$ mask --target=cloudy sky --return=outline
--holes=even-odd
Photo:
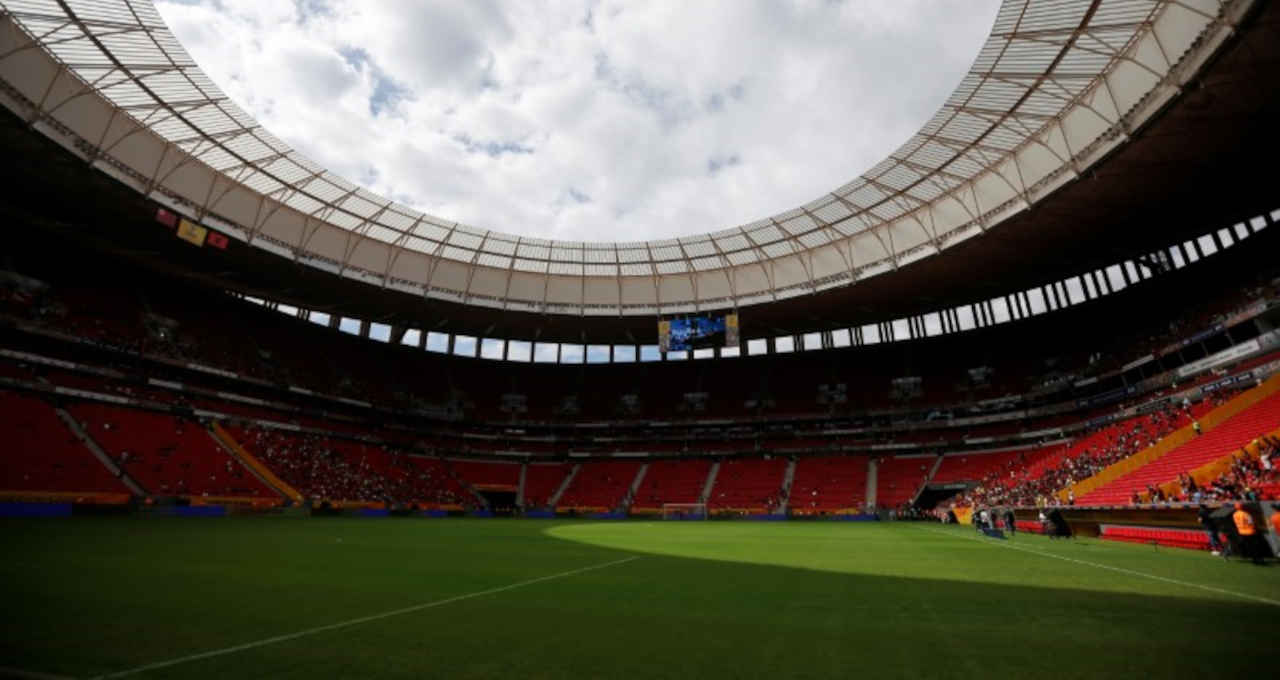
[[[283,140],[341,175],[420,210],[483,228],[569,240],[630,240],[685,235],[734,226],[800,205],[844,183],[890,153],[934,113],[967,70],[993,22],[998,0],[799,0],[795,2],[743,0],[638,3],[595,0],[531,2],[369,0],[163,0],[157,3],[166,20],[197,61],[232,98]]]

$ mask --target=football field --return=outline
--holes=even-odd
[[[225,519],[79,518],[0,521],[5,555],[0,570],[5,610],[0,648],[0,676],[175,678],[658,678],[1043,677],[1261,677],[1275,670],[1274,631],[1280,616],[1280,569],[1222,560],[1202,553],[1083,539],[1067,542],[1022,534],[1008,541],[976,537],[970,528],[908,523],[724,522],[229,518]]]

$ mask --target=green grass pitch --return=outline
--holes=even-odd
[[[576,678],[770,678],[941,677],[1090,678],[1263,677],[1275,671],[1275,623],[1280,620],[1280,568],[1229,562],[1196,552],[1085,540],[1057,542],[1024,534],[1006,542],[977,537],[967,528],[916,524],[372,519],[85,519],[0,521],[6,553],[0,568],[4,607],[0,667],[82,679],[177,660],[123,678]]]

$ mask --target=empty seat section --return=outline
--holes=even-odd
[[[981,480],[989,474],[1002,469],[1024,456],[1025,451],[1007,451],[990,453],[970,453],[945,455],[930,484],[943,484],[956,482]]]
[[[660,509],[665,503],[698,503],[712,464],[711,460],[694,460],[658,460],[650,463],[632,505],[636,509]]]
[[[781,489],[787,461],[781,458],[743,458],[722,460],[708,503],[709,510],[737,510],[754,513],[765,513],[774,511],[780,505]]]
[[[560,508],[576,508],[607,511],[617,508],[622,502],[628,492],[641,464],[637,462],[622,462],[608,461],[584,463],[557,504]]]
[[[789,508],[793,514],[824,514],[849,509],[861,509],[865,505],[868,463],[867,457],[804,457],[797,461],[790,495]]]
[[[1209,550],[1211,547],[1207,533],[1202,530],[1148,527],[1103,525],[1100,537],[1104,539],[1135,543],[1149,544],[1153,543],[1173,547],[1203,550]]]
[[[561,463],[528,463],[525,475],[524,504],[525,508],[542,508],[547,506],[550,500],[572,468],[571,464]]]
[[[117,493],[129,493],[129,489],[111,474],[108,470],[59,418],[51,405],[35,397],[3,390],[0,394],[0,445],[4,451],[0,468],[0,490]]]
[[[884,508],[894,508],[911,501],[923,482],[925,476],[936,460],[932,455],[921,457],[898,457],[881,459],[877,472],[877,506]]]
[[[96,403],[71,404],[68,410],[110,457],[148,492],[154,495],[252,497],[265,499],[279,497],[253,474],[217,444],[201,424],[168,414],[130,409]]]
[[[1044,526],[1039,521],[1031,520],[1016,520],[1015,525],[1018,531],[1024,531],[1037,534],[1044,533]]]
[[[449,462],[456,476],[463,481],[478,489],[506,490],[513,491],[518,487],[521,465],[517,463],[459,460],[451,460]]]
[[[1145,491],[1149,485],[1158,485],[1175,480],[1182,472],[1188,472],[1232,453],[1262,434],[1280,427],[1280,393],[1275,393],[1243,410],[1211,430],[1170,451],[1163,456],[1084,495],[1077,500],[1079,504],[1112,505],[1128,503],[1134,493]]]
[[[1021,479],[1028,480],[1038,479],[1048,470],[1058,465],[1071,454],[1074,448],[1064,445],[1060,445],[1037,450],[1029,454],[1026,459],[1026,464],[1016,477]]]

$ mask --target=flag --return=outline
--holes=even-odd
[[[225,250],[227,247],[229,242],[227,236],[215,231],[209,231],[206,240],[206,245]]]
[[[163,208],[158,208],[155,216],[157,221],[166,226],[172,228],[176,227],[178,223],[178,217],[175,213]]]
[[[203,246],[208,232],[206,228],[185,219],[180,219],[177,229],[177,236],[182,239],[191,243],[197,246]]]

